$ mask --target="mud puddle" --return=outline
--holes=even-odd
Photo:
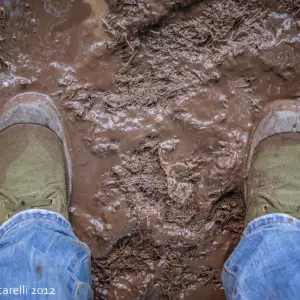
[[[300,97],[299,72],[299,36],[300,20],[299,7],[292,1],[204,1],[172,0],[163,2],[154,0],[142,1],[111,0],[105,1],[42,1],[0,0],[0,72],[1,106],[12,96],[20,92],[35,91],[49,94],[61,110],[71,139],[71,147],[75,170],[75,189],[70,210],[74,229],[78,236],[89,245],[93,253],[93,278],[95,299],[224,299],[220,276],[222,265],[237,243],[243,230],[244,210],[241,193],[243,155],[249,132],[261,108],[268,102],[283,98],[296,98]]]

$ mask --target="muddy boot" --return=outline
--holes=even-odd
[[[68,211],[67,206],[70,199],[72,188],[72,169],[70,157],[63,128],[56,109],[50,98],[44,95],[35,93],[28,93],[19,95],[9,101],[0,112],[0,224],[18,212],[32,208],[39,208],[53,211],[61,214],[68,219]]]
[[[300,219],[300,103],[297,101],[281,100],[272,103],[265,108],[256,126],[253,131],[249,141],[246,169],[245,197],[247,208],[246,225],[254,219],[263,215],[271,213],[284,213]]]

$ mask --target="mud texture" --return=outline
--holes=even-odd
[[[75,167],[75,187],[70,211],[74,230],[79,237],[90,246],[93,254],[93,282],[96,299],[225,299],[220,276],[223,264],[238,242],[242,233],[245,210],[242,197],[243,159],[248,136],[257,115],[263,106],[272,100],[300,98],[300,38],[300,3],[295,1],[217,0],[143,0],[71,1],[46,0],[40,1],[0,0],[0,105],[19,92],[36,91],[49,94],[62,112],[71,141],[72,155]]]

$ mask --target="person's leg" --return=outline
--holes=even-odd
[[[222,274],[222,278],[226,296],[228,300],[244,299],[249,300],[272,299],[293,300],[300,299],[300,222],[294,218],[284,214],[270,214],[256,219],[247,226],[242,239],[237,247],[224,266]]]
[[[72,186],[72,166],[65,135],[57,110],[49,97],[35,93],[26,93],[11,99],[0,112],[0,260],[0,298],[7,294],[8,299],[44,299],[92,299],[90,264],[90,252],[87,246],[79,241],[73,232],[68,220],[68,202],[71,196]]]
[[[4,295],[9,299],[76,299],[85,300],[92,299],[90,264],[90,252],[88,247],[84,243],[80,242],[74,234],[68,221],[59,214],[48,210],[34,209],[30,209],[17,214],[4,223],[0,229],[0,299],[6,299]]]
[[[286,101],[275,102],[265,108],[250,138],[246,163],[245,198],[247,213],[245,222],[247,226],[241,241],[223,267],[222,278],[227,299],[245,299],[249,300],[266,299],[300,299],[300,220],[300,169],[300,103],[296,101]]]

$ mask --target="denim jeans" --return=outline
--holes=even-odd
[[[51,299],[55,300],[78,299],[92,299],[90,263],[90,251],[86,244],[80,242],[73,232],[70,223],[60,215],[56,213],[44,210],[36,209],[32,209],[17,214],[3,224],[0,228],[0,299]]]
[[[225,263],[222,274],[222,279],[227,299],[230,300],[244,299],[248,300],[273,299],[291,300],[300,299],[300,221],[290,216],[282,214],[270,214],[256,219],[249,224],[245,230],[242,239],[233,253]]]
[[[59,214],[44,210],[34,209],[22,212],[12,217],[0,227],[0,299],[82,299],[86,300],[92,299],[90,261],[90,250],[84,243],[80,242],[73,232],[70,224]],[[270,214],[253,220],[247,227],[239,244],[224,266],[222,278],[227,300],[236,299],[256,300],[263,299],[282,299],[287,300],[300,298],[300,221],[290,216],[282,214]]]

